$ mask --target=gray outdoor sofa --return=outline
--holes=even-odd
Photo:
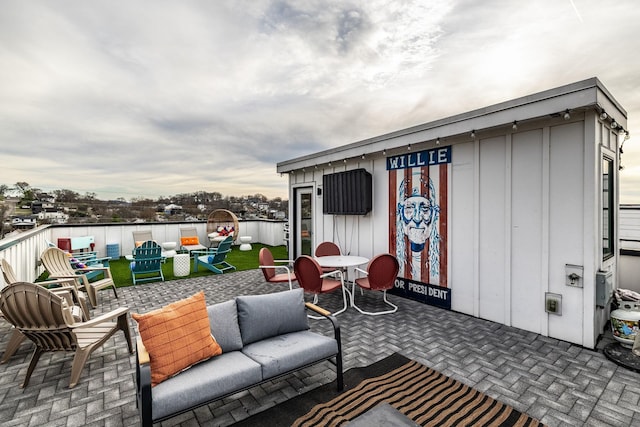
[[[337,390],[343,390],[342,354],[339,323],[329,312],[304,301],[302,288],[264,295],[240,296],[232,300],[207,307],[212,334],[222,349],[222,354],[195,365],[152,387],[149,356],[138,338],[136,371],[137,387],[137,402],[141,419],[141,425],[148,426],[206,404],[229,396],[275,378],[329,359],[336,364]],[[332,321],[335,336],[330,337],[309,331],[306,307]]]

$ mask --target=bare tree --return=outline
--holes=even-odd
[[[7,192],[10,188],[10,187],[4,184],[1,184],[0,187],[0,200],[2,200],[4,199]]]
[[[4,226],[6,215],[7,212],[9,208],[7,207],[5,203],[0,203],[0,239],[2,239],[7,231]]]
[[[79,197],[78,193],[71,190],[65,189],[55,190],[52,192],[56,198],[56,201],[62,203],[72,203],[77,201]]]

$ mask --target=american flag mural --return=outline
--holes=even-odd
[[[448,207],[448,177],[451,159],[451,147],[444,147],[431,150],[420,151],[387,158],[387,168],[389,175],[389,252],[396,256],[400,264],[399,279],[399,285],[413,298],[429,300],[429,295],[441,294],[440,290],[434,288],[448,288],[447,251],[448,234],[447,229]],[[446,292],[447,300],[450,292]]]

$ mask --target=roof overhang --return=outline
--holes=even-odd
[[[627,126],[627,113],[596,77],[589,79],[460,114],[330,149],[277,163],[277,172],[284,173],[303,168],[310,168],[322,163],[335,162],[392,149],[412,144],[469,133],[473,130],[478,131],[495,128],[516,122],[556,116],[565,112],[594,109],[600,112],[605,111],[625,130]]]

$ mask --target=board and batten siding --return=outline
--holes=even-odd
[[[584,277],[582,289],[565,285],[565,264],[584,266],[585,245],[592,245],[587,254],[594,251],[594,231],[585,233],[592,225],[586,228],[583,213],[585,209],[596,210],[597,200],[585,200],[585,178],[594,174],[585,174],[585,121],[577,121],[550,126],[454,145],[452,155],[451,215],[451,271],[452,309],[458,311],[519,328],[573,342],[594,341],[594,330],[582,330],[585,291],[591,293],[595,281],[590,277]],[[548,315],[544,309],[544,295],[546,291],[563,295],[562,316]]]

